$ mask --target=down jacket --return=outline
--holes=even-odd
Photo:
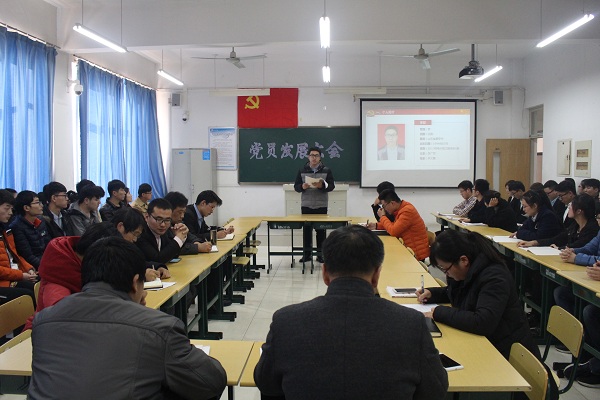
[[[29,263],[37,269],[45,249],[51,239],[45,223],[41,218],[36,218],[33,223],[29,222],[24,216],[18,215],[10,225],[14,235],[16,248],[20,255]]]
[[[0,230],[0,287],[7,287],[12,286],[11,283],[21,281],[23,278],[23,272],[28,272],[33,269],[33,266],[23,259],[17,252],[12,231],[8,230],[9,231]],[[19,269],[11,269],[9,257],[7,252],[8,250],[18,265]]]
[[[403,239],[405,246],[410,247],[415,253],[416,259],[423,260],[429,256],[430,252],[429,243],[427,235],[427,230],[423,220],[414,206],[405,200],[402,200],[399,208],[394,213],[394,222],[390,221],[386,216],[382,216],[380,220],[377,224],[377,229],[384,229],[392,236]]]

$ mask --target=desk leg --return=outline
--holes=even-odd
[[[224,287],[223,283],[224,273],[224,266],[228,261],[231,266],[231,259],[229,256],[228,260],[223,263],[216,268],[212,269],[210,273],[217,273],[219,278],[219,289],[217,294],[216,301],[214,301],[214,311],[208,314],[209,319],[234,321],[237,315],[235,312],[224,312],[223,301],[223,293]],[[232,287],[229,285],[228,290]],[[232,282],[228,282],[229,284]]]
[[[234,390],[233,386],[228,386],[228,399],[230,400],[234,400]]]
[[[270,236],[270,227],[268,223],[267,225],[267,235],[268,233],[267,240],[268,254],[268,258],[267,269],[266,267],[267,274],[269,274],[272,268],[271,259],[270,261],[271,255],[271,251],[270,247],[271,243]]]
[[[208,332],[208,310],[207,287],[206,279],[204,279],[196,286],[198,297],[198,314],[197,316],[198,330],[188,332],[188,337],[191,339],[201,339],[218,340],[223,338],[223,332]]]

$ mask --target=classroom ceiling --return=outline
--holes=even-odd
[[[127,48],[184,80],[187,87],[268,86],[268,75],[275,69],[297,68],[318,69],[325,63],[325,52],[319,45],[318,19],[324,14],[324,2],[319,0],[85,0],[45,0],[58,8],[58,45],[65,51],[79,55],[111,51],[74,32],[71,26],[81,23]],[[427,52],[457,47],[459,52],[431,58],[431,69],[450,68],[454,77],[471,59],[471,43],[477,43],[477,59],[484,65],[493,65],[523,59],[533,52],[538,41],[587,13],[600,14],[600,0],[328,0],[325,5],[332,27],[332,42],[330,52],[330,66],[338,68],[362,64],[366,60],[379,78],[367,83],[371,85],[381,82],[385,71],[404,69],[411,74],[423,74],[418,62],[410,58],[379,58],[380,54],[416,54],[421,43]],[[600,45],[600,20],[600,16],[561,41],[567,43],[593,42]],[[239,57],[265,54],[267,59],[243,61],[247,69],[241,70],[224,60],[202,60],[193,57],[228,57],[233,45]],[[169,89],[170,84],[160,78],[158,85]],[[291,77],[289,86],[299,86]]]

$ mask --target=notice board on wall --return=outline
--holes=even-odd
[[[238,151],[239,161],[238,183],[270,183],[277,184],[294,182],[298,170],[308,161],[307,154],[308,148],[315,146],[321,149],[323,163],[331,169],[336,182],[356,183],[360,181],[361,158],[362,154],[361,145],[361,131],[359,126],[350,126],[346,127],[303,127],[283,129],[268,128],[256,129],[239,129]]]

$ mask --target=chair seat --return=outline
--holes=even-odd
[[[250,259],[249,257],[241,256],[239,257],[232,257],[232,263],[237,266],[244,266],[250,263]]]

